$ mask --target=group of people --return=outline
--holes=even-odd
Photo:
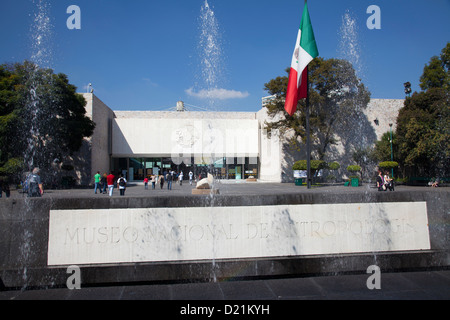
[[[105,172],[102,176],[98,170],[94,177],[94,193],[97,194],[97,189],[102,194],[106,194],[107,188],[109,196],[113,195],[114,188],[117,184],[117,187],[121,196],[125,195],[127,180],[121,173],[118,178],[111,172],[110,172],[108,176]]]
[[[161,185],[160,186],[160,189],[163,189],[165,183],[167,182],[167,188],[168,190],[172,190],[172,185],[173,181],[178,181],[179,184],[182,185],[184,179],[184,175],[182,171],[178,174],[174,171],[170,170],[169,171],[162,173],[164,174],[151,175],[149,180],[148,177],[144,178],[144,188],[148,190],[148,185],[149,181],[152,183],[152,189],[155,189],[157,184]],[[190,185],[192,185],[194,176],[191,170],[189,173],[189,181]]]
[[[378,172],[378,175],[376,179],[378,191],[385,191],[389,189],[390,191],[394,191],[394,179],[389,177],[389,172],[387,171],[385,171],[384,177],[382,172],[379,168]]]
[[[94,194],[97,194],[97,190],[102,194],[106,194],[108,189],[108,195],[112,197],[114,188],[117,187],[119,190],[121,196],[124,196],[126,191],[127,181],[123,174],[120,174],[118,178],[111,172],[109,174],[105,173],[102,176],[98,170],[94,177]],[[184,178],[182,171],[178,174],[171,170],[163,173],[164,174],[151,175],[150,178],[146,177],[143,182],[146,190],[150,181],[152,185],[152,189],[155,189],[157,184],[159,184],[161,189],[163,189],[165,182],[168,190],[172,190],[172,185],[173,181],[178,181],[181,186]],[[189,182],[191,186],[194,181],[194,175],[191,170],[189,173]]]

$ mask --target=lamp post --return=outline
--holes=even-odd
[[[410,82],[406,82],[405,84],[404,82],[405,91],[404,89],[405,94],[407,94],[410,98],[411,94],[411,84]]]
[[[392,128],[393,124],[391,123],[389,123],[390,129],[390,140],[391,156],[391,160],[393,163],[393,137]],[[391,169],[391,174],[392,178],[394,177],[393,172],[393,166]]]

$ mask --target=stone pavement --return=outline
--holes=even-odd
[[[450,300],[450,270],[402,272],[396,273],[384,273],[381,269],[380,280],[380,289],[368,289],[367,281],[371,274],[336,275],[296,278],[267,279],[211,282],[207,283],[121,285],[102,287],[83,287],[71,290],[63,288],[4,291],[0,291],[0,300],[173,300],[203,301],[208,300],[252,300],[256,301],[295,300]]]
[[[313,186],[310,190],[304,186],[295,186],[294,183],[281,183],[243,182],[226,181],[222,182],[218,181],[215,186],[219,191],[220,195],[243,196],[285,194],[297,194],[320,193],[325,195],[330,192],[335,193],[373,193],[388,194],[392,191],[379,192],[373,184],[365,184],[359,187],[347,187],[342,184]],[[200,197],[203,195],[192,195],[192,190],[195,186],[190,186],[188,181],[184,181],[181,186],[177,183],[173,183],[172,190],[168,190],[166,183],[162,189],[158,186],[153,190],[150,183],[148,190],[145,190],[143,183],[130,183],[125,193],[125,197],[169,197],[172,195],[183,196]],[[108,197],[108,194],[94,193],[94,188],[88,189],[73,189],[51,190],[45,190],[44,198],[101,198]],[[406,186],[400,185],[392,193],[399,191],[415,192],[432,191],[438,193],[449,193],[450,187],[441,187],[437,188],[425,187]],[[11,190],[11,198],[18,198],[27,196],[16,190]],[[113,197],[118,198],[120,197],[118,189],[114,188]]]

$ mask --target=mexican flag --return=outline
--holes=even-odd
[[[307,97],[307,66],[314,58],[318,56],[318,52],[312,27],[306,1],[305,2],[302,18],[298,32],[295,48],[292,58],[285,103],[285,109],[291,117],[296,110],[297,104],[299,99]]]

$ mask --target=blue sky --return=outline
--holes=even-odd
[[[199,45],[201,8],[206,0],[167,0],[163,1],[143,0],[126,1],[119,0],[0,0],[0,63],[21,62],[36,53],[33,44],[41,31],[35,30],[33,20],[41,4],[47,4],[49,24],[43,46],[47,49],[45,63],[55,71],[67,74],[71,83],[78,87],[78,92],[86,92],[87,85],[91,82],[97,96],[114,110],[166,110],[174,107],[179,99],[188,105],[223,111],[258,111],[261,107],[261,97],[267,95],[263,88],[265,83],[278,76],[285,75],[284,71],[290,64],[304,3],[302,0],[207,0],[218,22],[221,48],[220,70],[222,75],[216,84],[218,97],[213,105],[206,99],[201,98],[202,80]],[[419,78],[425,65],[433,55],[438,55],[450,39],[450,0],[417,0],[309,0],[308,5],[320,57],[329,58],[344,56],[341,27],[346,12],[356,26],[360,76],[375,98],[404,98],[403,83],[410,80],[413,90],[419,90]],[[65,13],[70,5],[77,5],[81,11],[81,29],[68,30],[66,23],[71,14]],[[380,7],[381,29],[367,29],[366,22],[371,15],[366,12],[370,4]]]

